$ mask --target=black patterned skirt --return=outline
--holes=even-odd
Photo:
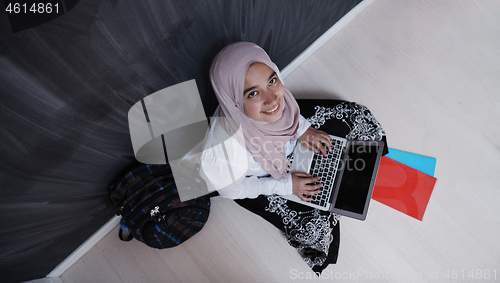
[[[234,200],[240,205],[250,211],[262,217],[282,231],[283,231],[289,244],[300,252],[301,256],[314,272],[321,272],[330,264],[337,262],[340,239],[339,219],[341,215],[316,209],[288,200],[277,195],[261,195],[254,199],[248,199]],[[385,134],[381,126],[368,109],[353,102],[334,100],[297,100],[302,115],[316,128],[336,136],[345,137],[349,140],[369,140],[386,141]],[[387,144],[383,150],[387,152]]]

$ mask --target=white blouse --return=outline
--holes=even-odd
[[[246,148],[238,140],[243,140],[243,136],[241,130],[231,136],[228,135],[215,118],[211,124],[206,137],[204,149],[201,156],[201,166],[200,175],[206,182],[210,191],[217,190],[220,196],[231,199],[254,198],[260,195],[269,195],[274,194],[285,195],[292,194],[292,182],[291,173],[288,173],[286,178],[279,180],[275,179],[262,169],[260,165]],[[285,145],[285,152],[287,157],[293,152],[298,140],[312,124],[300,114],[299,127],[296,134]]]

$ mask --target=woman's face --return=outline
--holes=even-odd
[[[243,106],[245,114],[249,117],[259,121],[274,122],[281,118],[283,109],[283,100],[284,88],[276,73],[265,64],[257,62],[252,64],[248,69],[245,77]]]

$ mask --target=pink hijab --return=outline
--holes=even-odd
[[[230,117],[240,123],[242,127],[246,147],[264,170],[276,179],[285,178],[291,166],[285,155],[284,146],[293,136],[297,132],[300,112],[298,104],[288,89],[284,88],[284,104],[282,117],[274,123],[254,120],[246,115],[243,108],[244,88],[246,73],[251,64],[257,62],[265,64],[279,74],[279,70],[262,48],[250,42],[238,42],[229,45],[219,52],[212,64],[210,71],[210,77],[213,88],[220,105],[216,112],[223,117]],[[223,124],[229,132],[236,132],[235,125]],[[228,130],[229,126],[234,129]]]

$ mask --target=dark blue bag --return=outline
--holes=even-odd
[[[111,184],[108,189],[109,200],[117,210],[117,215],[122,215],[122,221],[129,230],[133,237],[151,247],[159,249],[173,247],[182,243],[200,231],[207,221],[210,209],[210,198],[206,196],[200,197],[183,202],[180,201],[170,165],[156,165],[142,164],[137,166]]]

